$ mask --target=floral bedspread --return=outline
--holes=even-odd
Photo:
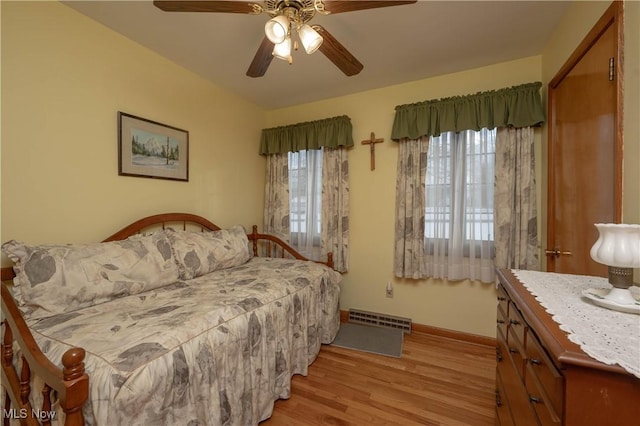
[[[275,399],[289,397],[291,375],[296,374],[306,375],[308,366],[314,361],[322,344],[333,341],[339,327],[339,273],[316,263],[284,259],[254,258],[243,265],[210,273],[187,281],[180,281],[164,287],[30,323],[34,336],[45,354],[58,366],[63,353],[72,346],[81,346],[87,351],[85,366],[90,378],[90,399],[84,409],[85,423],[101,425],[251,425],[270,417]]]

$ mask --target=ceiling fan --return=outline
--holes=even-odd
[[[264,76],[274,56],[292,63],[291,51],[297,49],[297,40],[292,40],[292,34],[296,34],[308,55],[318,50],[322,53],[348,77],[357,74],[363,69],[363,65],[321,25],[309,25],[308,23],[317,13],[326,15],[368,9],[416,3],[417,0],[368,0],[267,0],[259,2],[225,0],[219,1],[192,1],[178,0],[176,1],[153,1],[154,5],[163,11],[174,12],[201,12],[259,14],[265,13],[272,17],[265,25],[265,35],[246,73],[250,77],[259,77]]]

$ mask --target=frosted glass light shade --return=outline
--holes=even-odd
[[[306,24],[301,26],[298,30],[298,35],[305,50],[307,54],[311,54],[315,52],[321,45],[323,41],[323,37],[309,25]]]
[[[290,23],[288,19],[283,15],[279,15],[269,20],[265,25],[265,34],[270,41],[276,45],[283,42],[287,37],[289,31]]]
[[[592,259],[599,263],[609,266],[628,268],[640,268],[640,225],[636,224],[594,224],[599,232],[599,238],[592,247],[590,253]]]
[[[274,57],[285,60],[289,61],[291,57],[291,38],[287,37],[284,41],[275,45],[272,53]]]

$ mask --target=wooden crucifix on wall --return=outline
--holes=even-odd
[[[375,170],[375,144],[384,142],[384,138],[380,138],[376,139],[375,137],[375,133],[371,131],[371,136],[369,140],[363,140],[361,143],[365,145],[370,145],[371,165],[371,170]]]

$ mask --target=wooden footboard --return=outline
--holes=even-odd
[[[3,282],[1,288],[3,321],[2,352],[2,384],[6,391],[4,402],[3,421],[4,425],[8,425],[12,418],[19,420],[21,424],[32,425],[38,424],[49,425],[56,414],[52,410],[52,390],[56,392],[62,409],[66,415],[65,425],[84,425],[82,408],[89,396],[89,377],[84,368],[85,349],[81,348],[72,348],[65,353],[61,360],[63,367],[59,368],[44,355],[38,346],[5,282],[13,279],[15,275],[12,267],[2,268],[1,278]],[[206,219],[196,215],[181,213],[168,213],[146,217],[127,226],[104,240],[105,242],[125,239],[135,234],[168,228],[188,230],[211,231],[222,229]],[[274,236],[257,232],[257,225],[248,236],[254,256],[292,258],[303,260],[308,260],[284,241]],[[35,375],[45,383],[42,389],[36,390],[43,394],[43,402],[41,407],[32,407],[30,396],[32,379]],[[319,262],[333,268],[332,256],[329,252],[327,262]],[[15,343],[20,348],[19,357],[14,351]]]
[[[85,351],[81,348],[71,348],[62,357],[63,368],[59,368],[46,358],[39,348],[27,326],[6,284],[2,283],[1,289],[3,320],[2,361],[2,384],[6,391],[3,414],[3,424],[8,426],[12,418],[19,420],[21,424],[32,425],[40,424],[50,425],[56,414],[52,411],[51,390],[56,391],[61,406],[66,415],[65,425],[75,426],[84,424],[82,408],[88,397],[88,376],[84,370]],[[41,407],[32,407],[30,400],[32,375],[38,376],[44,383],[43,388],[38,390],[42,393],[43,399]],[[2,268],[2,281],[14,274],[11,268]],[[14,341],[20,347],[20,360],[16,359],[14,352]]]

